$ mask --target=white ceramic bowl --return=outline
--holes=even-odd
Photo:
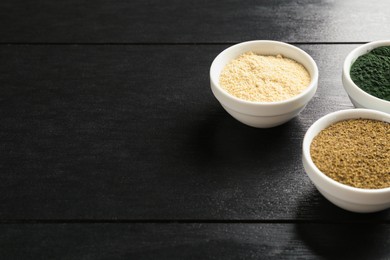
[[[367,189],[357,188],[340,183],[332,179],[320,171],[312,161],[310,153],[310,146],[313,139],[319,132],[332,124],[343,120],[360,118],[369,119],[382,120],[380,121],[390,122],[390,114],[384,113],[379,111],[367,109],[349,109],[328,114],[315,122],[307,131],[303,143],[303,154],[302,158],[304,168],[309,177],[321,194],[331,202],[336,205],[346,210],[354,212],[374,212],[390,208],[390,187],[379,189]]]
[[[376,97],[369,94],[358,87],[352,80],[350,76],[350,69],[352,65],[356,60],[360,56],[367,53],[373,49],[382,46],[390,46],[390,40],[386,40],[382,41],[376,41],[365,44],[358,47],[349,53],[344,62],[342,76],[342,82],[345,90],[354,106],[358,108],[364,108],[373,109],[385,112],[390,114],[390,102]]]
[[[245,42],[231,46],[220,53],[213,61],[210,70],[210,83],[213,94],[227,112],[237,120],[247,125],[255,127],[264,128],[273,127],[284,123],[288,121],[299,114],[314,95],[316,91],[318,83],[318,69],[314,60],[304,51],[292,45],[281,42],[262,40]],[[294,60],[302,64],[308,71],[311,77],[310,85],[300,94],[290,99],[277,102],[253,102],[240,99],[232,95],[220,87],[219,82],[220,74],[225,65],[233,59],[248,51],[252,51],[261,55],[275,55],[280,54],[286,57]]]

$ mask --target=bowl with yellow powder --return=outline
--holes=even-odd
[[[370,109],[349,109],[331,113],[317,120],[307,131],[303,142],[303,165],[307,174],[320,193],[332,203],[346,210],[360,213],[381,211],[390,208],[390,114]]]
[[[366,108],[378,110],[383,112],[390,113],[390,40],[384,40],[382,41],[375,41],[359,46],[349,53],[344,62],[342,76],[342,80],[344,88],[354,106],[358,108]]]
[[[273,127],[285,123],[299,114],[315,94],[318,82],[318,68],[311,56],[302,50],[292,45],[278,41],[258,40],[236,44],[222,51],[213,61],[210,70],[210,83],[213,94],[225,110],[237,120],[252,127],[264,128]]]

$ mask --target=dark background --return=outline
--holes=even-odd
[[[124,1],[49,1],[1,0],[0,8],[0,259],[150,259],[154,258],[289,259],[345,258],[352,259],[390,259],[390,210],[372,214],[349,213],[334,206],[319,194],[305,173],[301,161],[301,149],[304,133],[315,120],[331,112],[353,107],[341,85],[341,71],[343,60],[352,49],[366,42],[390,38],[390,1],[186,1],[172,0]],[[300,115],[284,125],[269,129],[258,129],[245,126],[229,116],[212,95],[209,84],[209,70],[212,60],[224,49],[236,43],[257,39],[279,40],[290,43],[308,52],[316,61],[320,72],[318,92]]]

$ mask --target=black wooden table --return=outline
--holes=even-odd
[[[0,259],[150,259],[171,258],[228,259],[247,258],[251,259],[332,258],[355,259],[390,259],[390,210],[369,214],[350,213],[334,206],[319,194],[303,170],[301,159],[302,138],[309,126],[320,117],[331,112],[353,107],[341,85],[341,69],[344,58],[352,49],[366,42],[390,38],[390,1],[309,1],[207,1],[151,0],[105,1],[1,0],[0,5],[0,231]],[[279,40],[293,44],[308,52],[317,62],[320,74],[318,91],[313,99],[299,116],[284,125],[269,129],[255,129],[237,122],[226,113],[212,95],[209,85],[209,66],[218,53],[232,44],[255,39]]]

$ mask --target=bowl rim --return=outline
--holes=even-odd
[[[279,41],[269,40],[252,40],[235,44],[225,49],[216,56],[211,64],[209,74],[211,82],[214,87],[218,88],[219,92],[227,98],[231,99],[238,103],[247,105],[264,106],[271,106],[287,104],[293,102],[302,98],[309,94],[312,90],[317,88],[318,79],[319,71],[316,63],[312,57],[308,53],[301,49],[291,44]],[[273,44],[290,48],[297,52],[306,57],[313,67],[313,74],[310,81],[309,85],[300,93],[288,99],[277,101],[268,102],[250,101],[236,97],[228,92],[219,85],[219,77],[213,74],[214,68],[218,60],[222,58],[227,53],[235,49],[241,48],[242,46],[249,45]],[[305,67],[306,71],[308,69]]]
[[[318,133],[311,138],[308,137],[314,130],[318,125],[324,122],[328,122],[327,126],[318,131],[321,131],[331,125],[344,120],[361,118],[364,119],[372,119],[368,116],[373,115],[382,116],[389,119],[390,124],[390,114],[376,110],[370,109],[358,108],[360,109],[348,109],[332,112],[320,118],[312,124],[306,132],[303,142],[302,148],[303,152],[303,156],[306,160],[307,163],[315,175],[317,176],[327,183],[340,189],[359,193],[364,194],[377,194],[390,193],[390,187],[383,188],[377,189],[371,189],[359,188],[347,185],[339,182],[329,177],[324,173],[316,167],[311,157],[310,150],[310,146],[313,140]],[[343,119],[335,120],[330,120],[336,116],[340,116],[342,115],[347,115],[348,117]],[[384,122],[388,121],[380,120]]]
[[[365,54],[362,54],[358,56],[355,54],[363,50],[367,53],[374,49],[378,47],[385,46],[390,46],[390,40],[377,40],[379,41],[374,41],[366,43],[357,47],[350,52],[346,57],[343,64],[343,70],[342,72],[345,79],[348,82],[349,86],[346,86],[346,84],[343,84],[345,89],[349,87],[353,88],[360,94],[364,96],[370,100],[368,101],[374,102],[378,102],[383,105],[389,105],[390,101],[385,100],[374,96],[370,94],[362,89],[357,85],[355,83],[351,78],[350,74],[350,70],[353,64],[356,60],[356,59]],[[349,94],[348,89],[347,92]]]

